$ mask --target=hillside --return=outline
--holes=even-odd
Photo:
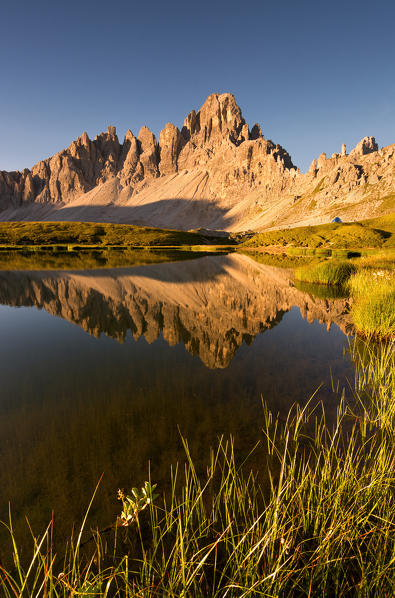
[[[255,247],[277,245],[314,248],[321,247],[350,248],[359,248],[376,247],[391,248],[395,247],[395,212],[382,217],[356,222],[332,223],[266,231],[257,233],[242,244],[246,247]]]
[[[335,215],[347,220],[376,217],[395,210],[395,144],[379,150],[374,137],[365,137],[348,155],[344,145],[340,152],[328,158],[323,154],[313,162],[307,174],[300,173],[287,151],[270,140],[266,140],[258,123],[249,128],[232,94],[211,94],[198,112],[192,111],[186,118],[181,130],[169,122],[162,131],[158,141],[148,127],[142,127],[137,137],[129,130],[121,144],[112,125],[92,141],[85,132],[66,149],[22,172],[0,172],[0,220],[18,220],[79,221],[125,223],[187,230],[201,227],[219,230],[257,230],[329,222]]]
[[[68,244],[106,246],[172,246],[206,244],[208,240],[197,233],[173,230],[127,225],[117,225],[106,223],[98,224],[79,222],[2,222],[0,226],[0,246],[33,246],[63,244]]]

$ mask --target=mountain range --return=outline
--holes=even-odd
[[[28,169],[12,172],[0,171],[0,220],[27,220],[116,222],[191,230],[198,228],[235,231],[258,230],[327,222],[336,217],[346,220],[357,220],[381,215],[395,210],[395,144],[380,149],[372,136],[365,137],[348,154],[344,143],[339,152],[329,157],[324,153],[314,160],[307,173],[301,173],[283,147],[265,138],[259,125],[248,126],[233,94],[211,94],[198,112],[191,110],[180,130],[169,122],[158,138],[144,125],[137,137],[129,130],[121,144],[113,126],[91,140],[85,132],[66,149]]]

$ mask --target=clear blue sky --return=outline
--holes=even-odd
[[[375,135],[380,146],[395,143],[395,0],[271,1],[201,0],[197,2],[168,0],[143,2],[114,0],[22,1],[2,2],[0,48],[0,169],[21,169],[57,152],[86,130],[91,138],[111,124],[116,125],[121,141],[128,127],[136,134],[144,123],[157,135],[168,121],[181,126],[185,115],[193,108],[198,109],[210,92],[234,92],[248,124],[261,123],[265,136],[282,145],[290,152],[295,163],[303,170],[324,150],[329,154],[339,150],[343,141],[350,148],[364,135]]]

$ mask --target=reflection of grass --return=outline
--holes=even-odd
[[[360,257],[361,253],[360,251],[352,251],[345,249],[333,249],[331,252],[332,257],[340,259],[346,259],[356,257]]]
[[[167,250],[163,249],[148,250],[144,249],[114,249],[101,250],[78,250],[67,252],[45,251],[6,251],[0,252],[0,270],[68,270],[123,267],[192,259],[205,255],[213,255],[204,251],[198,252],[186,249]]]
[[[105,532],[85,535],[87,543],[82,545],[83,529],[71,539],[64,562],[58,562],[51,551],[52,525],[36,543],[31,566],[23,570],[14,542],[15,575],[3,573],[0,583],[5,596],[39,595],[43,587],[51,588],[52,595],[151,596],[307,596],[391,596],[393,588],[393,534],[394,506],[392,498],[394,446],[394,355],[390,348],[379,356],[374,351],[360,359],[358,345],[350,351],[357,368],[353,403],[347,406],[341,401],[337,416],[337,425],[330,427],[316,408],[292,408],[284,424],[265,407],[262,439],[267,451],[260,468],[270,482],[261,486],[256,476],[238,463],[233,444],[222,441],[210,454],[205,472],[196,469],[185,441],[186,467],[172,470],[169,494],[166,499],[150,500],[127,527],[109,526]]]
[[[308,256],[327,257],[331,256],[332,253],[330,249],[320,248],[308,248],[292,247],[288,247],[287,250],[287,254],[291,256]]]
[[[352,273],[356,271],[356,267],[351,262],[330,260],[327,260],[320,263],[296,269],[295,274],[296,281],[297,280],[305,282],[332,285],[341,285],[345,283]]]
[[[295,269],[295,285],[299,290],[322,299],[334,299],[351,295],[355,299],[351,312],[352,318],[358,332],[367,335],[374,335],[384,337],[393,337],[395,333],[395,276],[393,272],[395,267],[395,254],[393,249],[381,249],[373,251],[360,251],[361,257],[354,257],[356,253],[348,250],[339,250],[325,251],[308,248],[287,248],[287,254],[274,254],[257,252],[252,255],[251,250],[247,253],[256,261],[270,265]],[[320,253],[332,253],[332,258],[319,261]],[[350,257],[349,261],[334,259],[336,257]]]
[[[314,257],[300,256],[296,256],[288,255],[284,253],[279,254],[277,253],[269,253],[259,252],[245,251],[244,253],[249,257],[255,261],[263,264],[283,268],[294,268],[299,266],[306,265],[311,263]]]
[[[345,298],[349,296],[348,288],[343,285],[332,285],[312,283],[295,280],[295,287],[299,290],[320,299],[336,299]]]

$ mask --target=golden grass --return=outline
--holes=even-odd
[[[349,280],[349,287],[351,295],[355,299],[351,312],[354,323],[358,332],[367,336],[390,337],[395,337],[395,270],[373,267],[358,270]]]
[[[349,261],[326,260],[315,264],[295,269],[295,278],[300,281],[312,283],[316,283],[330,285],[341,285],[345,283],[352,273],[356,271],[356,267]]]
[[[394,245],[395,233],[395,214],[390,214],[381,218],[355,222],[331,223],[269,231],[258,233],[245,242],[244,246],[253,247],[275,245],[294,247],[353,249],[369,247],[389,247]]]
[[[169,496],[155,497],[150,493],[155,486],[145,482],[144,491],[132,490],[130,508],[125,510],[126,495],[122,494],[123,514],[113,526],[86,534],[86,516],[80,529],[71,537],[62,561],[52,551],[53,520],[41,537],[34,537],[31,559],[24,565],[14,534],[11,515],[7,523],[14,568],[1,568],[0,587],[4,598],[91,596],[107,598],[170,596],[204,598],[283,596],[296,597],[341,596],[345,598],[364,598],[368,596],[392,596],[395,580],[393,539],[395,512],[393,497],[395,447],[395,373],[393,345],[386,345],[379,352],[356,339],[349,352],[357,366],[352,401],[340,400],[335,425],[328,424],[321,406],[293,407],[284,422],[265,407],[262,443],[266,448],[266,457],[260,465],[267,483],[262,484],[246,463],[238,463],[232,441],[220,440],[216,450],[210,450],[205,471],[197,471],[184,440],[186,465],[172,470]]]

